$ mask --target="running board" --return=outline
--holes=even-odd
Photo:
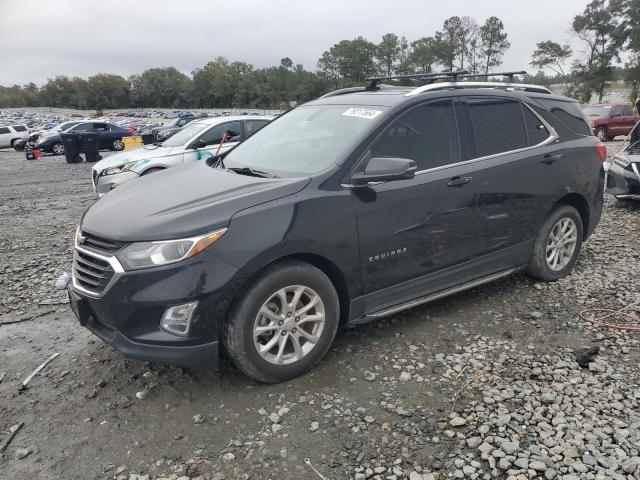
[[[366,318],[382,318],[416,306],[424,304],[441,298],[473,288],[493,281],[510,275],[518,270],[522,267],[517,267],[505,270],[483,277],[425,296],[397,305],[365,315]]]

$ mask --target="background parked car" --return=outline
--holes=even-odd
[[[153,129],[151,133],[155,133],[159,141],[165,140],[196,118],[194,115],[189,115],[176,118],[171,122],[165,125]]]
[[[29,135],[29,131],[26,125],[11,125],[7,126],[0,127],[0,148],[13,147],[15,142],[19,140],[24,140],[28,139]]]
[[[587,117],[593,130],[595,135],[602,141],[613,140],[615,136],[622,135],[628,135],[631,131],[636,123],[640,120],[640,116],[634,114],[633,106],[629,103],[622,103],[618,104],[598,105],[590,105],[583,108],[583,112]]]
[[[213,156],[217,153],[223,153],[231,149],[239,142],[250,136],[273,119],[265,116],[229,116],[225,117],[201,119],[190,123],[172,137],[161,144],[150,145],[112,155],[94,165],[92,175],[94,187],[99,197],[119,186],[140,176],[193,161],[203,160]]]
[[[122,141],[122,137],[131,136],[131,133],[126,129],[110,123],[101,122],[83,121],[63,131],[66,133],[98,133],[99,149],[123,150],[124,146]],[[59,134],[42,139],[38,139],[36,146],[46,153],[52,153],[58,155],[64,154],[64,148]]]

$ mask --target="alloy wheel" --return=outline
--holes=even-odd
[[[281,289],[271,295],[267,301],[261,307],[254,321],[253,332],[254,346],[261,357],[269,363],[277,365],[285,365],[298,362],[313,350],[320,340],[325,326],[325,311],[324,304],[320,296],[311,288],[301,285],[292,285]]]
[[[116,150],[122,150],[124,146],[122,140],[114,140],[113,144],[113,148]]]
[[[546,246],[546,258],[547,264],[552,271],[559,271],[565,268],[573,258],[578,238],[578,230],[574,220],[568,217],[563,217],[553,227],[549,235]]]
[[[59,155],[65,154],[64,153],[64,147],[62,144],[58,143],[57,143],[53,145],[52,149],[54,154]]]

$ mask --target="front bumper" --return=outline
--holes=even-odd
[[[607,192],[613,195],[617,198],[633,198],[640,199],[640,165],[637,163],[630,163],[630,168],[625,168],[613,161],[607,173]]]
[[[79,288],[74,275],[69,290],[70,304],[80,323],[101,339],[128,357],[137,359],[177,365],[197,369],[216,370],[218,363],[219,335],[235,289],[232,285],[237,269],[219,258],[204,251],[188,260],[165,266],[134,271],[117,272],[104,290],[95,294]],[[187,336],[176,336],[160,328],[160,324],[163,313],[169,307],[193,301],[198,301]]]
[[[100,172],[92,171],[92,180],[95,192],[98,197],[99,198],[115,188],[134,179],[139,177],[139,174],[131,171],[119,173],[111,175],[100,175]]]

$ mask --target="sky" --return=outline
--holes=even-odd
[[[481,24],[489,15],[502,18],[511,47],[503,59],[502,69],[533,71],[528,63],[538,41],[553,40],[580,48],[579,42],[569,34],[572,18],[583,10],[588,0],[539,0],[533,3],[520,0],[449,0],[445,2],[426,0],[379,1],[375,0],[236,0],[232,1],[176,0],[0,0],[0,85],[6,86],[31,82],[41,84],[58,75],[87,77],[97,73],[114,73],[126,77],[153,67],[173,66],[187,74],[221,55],[232,61],[244,61],[258,68],[279,64],[281,58],[290,57],[295,64],[301,63],[308,69],[315,70],[318,58],[335,43],[360,36],[377,43],[385,33],[391,32],[406,36],[409,41],[434,34],[449,16],[472,16]]]

